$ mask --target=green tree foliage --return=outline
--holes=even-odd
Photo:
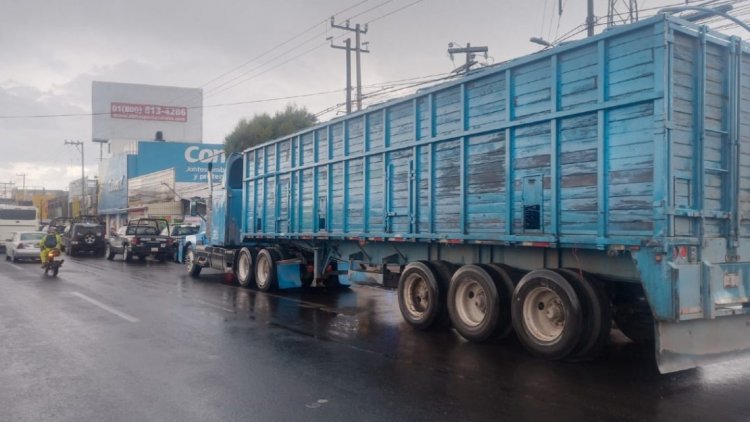
[[[225,139],[225,151],[228,153],[241,151],[245,149],[262,143],[271,140],[282,137],[314,125],[317,121],[316,116],[308,112],[306,108],[293,105],[289,105],[282,111],[278,111],[272,116],[266,113],[254,115],[252,119],[241,119],[235,128]]]

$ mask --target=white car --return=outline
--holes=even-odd
[[[20,260],[40,260],[40,249],[39,244],[46,234],[47,233],[36,231],[23,231],[21,232],[14,232],[12,238],[6,241],[6,260],[16,262]]]

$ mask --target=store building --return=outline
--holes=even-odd
[[[149,216],[166,218],[171,221],[181,221],[188,213],[188,200],[194,197],[207,197],[208,189],[207,177],[208,173],[208,164],[212,162],[214,183],[219,183],[223,176],[225,158],[221,144],[201,144],[173,142],[139,141],[134,146],[103,161],[100,169],[101,181],[99,199],[99,214],[106,220],[108,228],[119,227],[132,218]]]

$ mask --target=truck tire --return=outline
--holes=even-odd
[[[580,343],[570,356],[570,360],[581,360],[594,359],[601,354],[609,339],[612,323],[611,308],[609,299],[598,281],[578,270],[570,269],[558,269],[554,271],[563,276],[574,288],[577,292],[581,301],[583,317],[582,333]]]
[[[457,266],[447,261],[441,260],[429,261],[429,265],[433,268],[440,287],[440,295],[441,311],[436,321],[436,325],[440,327],[451,328],[451,322],[447,306],[447,295],[451,279],[458,268]]]
[[[279,257],[278,251],[271,249],[262,249],[257,255],[255,263],[255,279],[258,289],[264,292],[275,290],[278,286],[277,279],[276,263]]]
[[[572,285],[561,275],[553,271],[544,269],[532,271],[522,278],[514,291],[511,308],[514,329],[519,340],[528,351],[533,355],[551,360],[559,360],[568,357],[578,345],[581,338],[583,313],[579,297]]]
[[[410,325],[418,329],[425,329],[430,328],[444,311],[445,301],[443,300],[445,293],[441,291],[441,284],[432,266],[422,260],[407,265],[399,278],[398,289],[398,303],[403,318]]]
[[[498,326],[501,325],[502,313],[501,307],[503,300],[493,276],[484,266],[470,264],[463,266],[456,271],[451,280],[447,296],[447,301],[450,318],[454,328],[465,338],[471,341],[478,342],[488,341],[501,333],[502,329],[498,330]]]
[[[183,259],[185,267],[188,273],[191,277],[195,277],[197,278],[200,274],[202,267],[196,264],[195,259],[195,254],[193,250],[192,246],[188,245],[185,249],[185,251]]]
[[[506,270],[504,265],[496,264],[482,264],[481,267],[485,269],[492,277],[497,289],[500,308],[500,314],[493,338],[496,340],[501,340],[507,338],[513,331],[511,311],[511,303],[512,297],[515,287],[512,277]]]
[[[235,272],[236,277],[240,286],[249,288],[254,281],[254,275],[253,256],[249,248],[242,248],[238,254]]]

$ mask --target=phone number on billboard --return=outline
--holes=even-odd
[[[125,119],[148,120],[183,122],[187,121],[187,107],[166,106],[143,104],[121,103],[111,103],[111,118]]]

